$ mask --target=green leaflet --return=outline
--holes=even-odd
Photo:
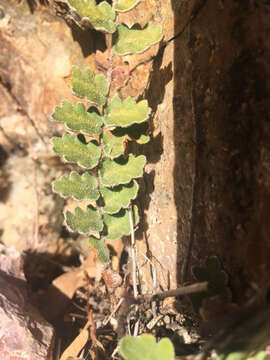
[[[92,236],[90,236],[88,240],[89,240],[90,245],[96,249],[98,254],[98,258],[101,263],[104,264],[108,263],[110,260],[110,254],[108,249],[103,239],[98,239]]]
[[[88,206],[84,212],[80,207],[76,207],[74,213],[74,214],[68,211],[65,214],[65,218],[66,224],[69,229],[69,230],[74,231],[85,234],[94,233],[102,231],[103,227],[103,223],[102,218],[99,212],[91,206]]]
[[[121,24],[118,26],[118,33],[117,31],[118,36],[115,44],[113,48],[116,54],[121,55],[133,54],[137,53],[141,53],[148,49],[151,46],[159,42],[162,38],[162,26],[160,25],[155,26],[150,21],[144,29],[138,29],[137,26],[133,26],[131,29],[126,26],[127,25]]]
[[[147,100],[143,100],[137,103],[134,98],[130,97],[122,101],[118,96],[115,96],[110,102],[108,106],[105,111],[104,123],[108,126],[128,127],[135,123],[141,123],[147,120],[151,110],[148,106]]]
[[[107,81],[104,75],[100,74],[95,76],[93,72],[92,72],[90,68],[85,69],[84,71],[80,71],[77,67],[73,66],[72,69],[72,78],[71,76],[72,89],[75,95],[81,98],[84,98],[93,103],[97,105],[105,105],[109,89]]]
[[[91,107],[89,111],[86,111],[84,105],[79,102],[74,106],[66,100],[64,100],[61,105],[61,107],[56,107],[54,112],[52,115],[53,119],[59,122],[65,123],[68,129],[74,131],[81,131],[81,132],[91,136],[100,134],[102,125],[103,124],[102,117],[97,114],[97,109]]]
[[[85,100],[74,105],[66,100],[62,101],[61,105],[56,107],[52,115],[54,120],[65,124],[69,132],[80,132],[78,136],[71,136],[68,132],[61,137],[52,137],[53,151],[67,161],[92,171],[88,171],[82,174],[72,171],[69,176],[63,176],[53,182],[53,190],[63,197],[71,197],[79,201],[85,199],[92,203],[85,210],[77,206],[73,212],[65,211],[65,223],[70,230],[90,235],[89,244],[97,250],[99,260],[103,263],[108,263],[111,257],[105,241],[114,240],[131,233],[130,215],[132,210],[134,227],[139,223],[138,207],[132,207],[132,202],[137,196],[139,186],[135,179],[142,177],[146,159],[145,155],[136,156],[132,154],[127,155],[130,149],[125,145],[129,141],[135,141],[139,144],[145,144],[150,140],[148,119],[151,112],[147,100],[137,101],[130,97],[123,100],[116,96],[112,97],[126,81],[129,73],[128,66],[117,65],[112,75],[108,69],[106,55],[114,50],[116,54],[121,55],[143,52],[162,39],[161,26],[149,23],[143,28],[136,24],[130,28],[116,20],[116,13],[126,12],[136,6],[141,0],[116,0],[112,1],[92,0],[68,0],[73,13],[82,19],[81,25],[89,25],[96,29],[106,33],[107,52],[100,57],[96,57],[97,64],[104,58],[107,77],[101,74],[95,75],[89,67],[82,71],[74,65],[72,69],[71,83],[73,94]],[[95,105],[87,110],[85,99]],[[91,141],[87,140],[82,134],[90,136]],[[162,351],[162,341],[157,344]]]
[[[77,172],[71,171],[69,178],[63,176],[59,179],[53,182],[53,191],[59,193],[64,198],[69,196],[75,199],[80,200],[86,199],[91,200],[96,200],[99,198],[98,183],[95,177],[88,173],[84,173],[81,177]]]
[[[150,140],[150,136],[148,134],[148,128],[149,126],[147,122],[143,122],[145,123],[131,125],[130,127],[126,128],[121,128],[119,127],[113,130],[104,130],[102,140],[103,148],[105,155],[111,159],[114,159],[124,154],[126,146],[126,142],[134,140],[139,144],[145,144]]]
[[[104,1],[97,5],[95,0],[68,0],[69,4],[75,8],[80,16],[88,18],[93,27],[97,30],[103,31],[111,33],[115,32],[116,29],[114,21],[115,19],[115,13],[111,6],[105,1]]]
[[[84,138],[80,135],[74,138],[70,134],[66,133],[61,138],[57,137],[52,138],[53,148],[55,153],[63,156],[65,160],[73,163],[77,163],[81,166],[90,169],[94,168],[98,163],[101,155],[101,151],[100,147],[93,142],[90,142],[86,144],[83,142]]]
[[[111,159],[113,159],[118,157],[123,154],[124,154],[125,148],[125,143],[127,139],[127,135],[119,136],[118,136],[113,132],[108,131],[104,131],[102,139],[103,148],[106,155],[107,156]]]
[[[125,12],[130,10],[136,6],[140,1],[141,0],[118,0],[114,6],[115,11],[121,12]]]
[[[227,348],[227,353],[223,353],[219,354],[218,352],[217,360],[244,360],[253,358],[251,359],[254,360],[262,360],[264,359],[266,354],[264,350],[259,351],[255,356],[251,352],[251,354],[246,353],[244,350],[240,350],[240,348],[237,352],[236,350],[232,348],[230,352]]]
[[[143,144],[147,143],[150,139],[149,132],[149,126],[148,122],[144,122],[140,124],[134,124],[127,128],[117,128],[111,132],[115,135],[115,136],[121,137],[119,136],[125,136],[127,140],[133,141],[133,140],[137,142],[139,144]]]
[[[130,235],[131,229],[130,231],[130,226],[129,211],[126,209],[122,209],[116,214],[111,215],[105,213],[104,216],[104,231],[105,239],[110,240],[116,240],[120,238],[125,235]],[[139,220],[138,210],[137,206],[133,206],[133,222],[134,226],[138,224]]]
[[[129,154],[128,158],[126,159],[122,157],[116,160],[112,160],[105,158],[102,164],[99,172],[100,174],[102,184],[106,186],[113,186],[121,184],[125,184],[129,183],[132,179],[140,177],[143,175],[143,170],[146,163],[146,157],[143,155],[136,157],[132,154]]]
[[[148,122],[146,122],[139,124],[135,124],[128,128],[127,131],[130,139],[134,140],[139,144],[145,144],[149,142],[150,141],[149,130],[149,126]],[[120,130],[124,130],[122,129],[120,128]]]
[[[127,208],[130,204],[131,200],[135,199],[137,195],[138,191],[138,186],[137,182],[134,180],[127,185],[120,185],[113,188],[105,188],[101,189],[101,193],[104,201],[103,211],[110,214],[114,214],[118,212],[122,208]]]
[[[174,360],[174,350],[173,346],[171,342],[168,338],[162,338],[157,344],[155,338],[151,335],[143,334],[138,337],[134,337],[128,336],[121,339],[119,344],[120,346],[120,352],[125,360]]]

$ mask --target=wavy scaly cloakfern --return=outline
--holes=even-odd
[[[109,101],[108,96],[110,85],[104,75],[95,75],[89,67],[82,71],[74,66],[72,70],[71,84],[73,93],[79,98],[84,99],[93,105],[87,110],[80,101],[74,106],[65,99],[61,105],[56,107],[52,116],[55,121],[64,123],[69,132],[61,137],[54,137],[52,140],[54,153],[62,156],[64,160],[78,165],[87,170],[82,175],[72,171],[68,177],[64,176],[53,182],[53,190],[64,198],[71,197],[79,201],[87,199],[90,203],[86,208],[76,207],[74,212],[66,211],[65,216],[65,222],[69,230],[74,231],[88,235],[90,244],[97,250],[99,260],[103,263],[109,262],[109,254],[106,244],[106,240],[114,240],[131,233],[129,210],[132,202],[137,196],[139,187],[136,179],[142,177],[147,158],[143,155],[136,156],[125,153],[127,141],[134,140],[138,143],[145,143],[149,141],[147,133],[147,121],[151,111],[146,100],[138,101],[131,97],[122,100],[117,94]],[[110,34],[117,32],[112,48],[115,54],[120,55],[141,53],[162,39],[162,26],[150,23],[143,29],[137,28],[130,28],[124,24],[116,25],[117,12],[129,11],[138,4],[139,0],[116,0],[113,6],[104,1],[97,5],[95,0],[68,0],[70,4],[81,17],[86,19],[97,30]],[[133,206],[133,225],[139,224],[138,207]],[[76,132],[76,136],[72,136],[70,132]],[[88,142],[84,135],[92,139]]]

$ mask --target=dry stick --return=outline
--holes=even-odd
[[[134,231],[133,216],[132,205],[130,205],[129,210],[130,231],[131,231],[131,249],[132,267],[132,273],[133,291],[135,300],[138,296],[137,285],[137,276],[136,278],[137,270],[137,263],[136,259],[135,242]]]
[[[137,299],[134,299],[135,302],[143,303],[144,302],[150,302],[156,300],[162,300],[169,297],[174,297],[188,295],[194,293],[202,292],[207,291],[208,287],[208,282],[199,282],[201,283],[197,283],[190,285],[186,286],[154,294],[147,294],[138,296]]]
[[[105,37],[106,44],[107,48],[109,51],[109,59],[108,57],[109,63],[109,68],[106,75],[107,81],[109,85],[108,97],[110,94],[110,89],[112,80],[113,64],[113,58],[114,56],[112,48],[112,34],[106,34]]]
[[[203,282],[201,283],[196,283],[188,286],[176,288],[176,289],[166,291],[155,294],[141,295],[136,299],[130,295],[132,294],[126,293],[124,295],[124,300],[122,303],[119,311],[118,328],[117,330],[119,339],[123,337],[124,333],[125,323],[131,307],[132,305],[137,304],[137,306],[146,302],[150,302],[164,299],[168,297],[174,297],[179,296],[188,295],[192,293],[205,292],[208,288],[208,282]]]
[[[137,283],[137,266],[136,255],[134,230],[133,217],[133,212],[132,203],[129,207],[129,216],[131,235],[131,248],[132,268],[132,275],[133,289],[134,297],[136,300],[138,296]],[[139,320],[135,323],[133,336],[137,336],[138,335],[139,327]],[[135,310],[137,313],[138,307],[138,306],[136,306]]]
[[[106,320],[105,318],[102,324],[104,325],[102,326],[106,326],[110,321],[117,311],[121,305],[124,300],[124,298],[121,298],[115,307],[112,312]]]
[[[89,322],[91,327],[90,330],[90,334],[91,340],[92,342],[91,347],[93,347],[95,358],[98,359],[97,346],[96,327],[95,320],[94,322],[93,316],[93,312],[92,308],[90,304],[90,292],[89,287],[91,284],[91,280],[87,272],[85,270],[84,272],[87,283],[86,292],[87,299],[86,308],[86,310],[88,318],[88,324]]]
[[[132,269],[132,274],[133,290],[135,300],[138,296],[137,283],[137,263],[136,259],[135,240],[134,232],[133,215],[132,206],[131,204],[128,210],[129,217],[130,231],[131,245],[131,249]]]

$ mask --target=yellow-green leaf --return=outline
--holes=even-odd
[[[115,11],[121,12],[125,12],[130,10],[136,6],[140,1],[141,0],[117,0],[114,6]]]
[[[110,260],[110,254],[108,249],[103,239],[98,239],[92,236],[91,235],[88,239],[91,246],[97,250],[98,258],[101,263],[104,264],[108,263]]]
[[[79,102],[74,106],[66,100],[64,100],[61,105],[61,107],[56,107],[54,112],[51,117],[56,121],[64,123],[69,130],[76,131],[81,131],[81,132],[91,136],[95,135],[99,135],[101,132],[101,128],[103,123],[102,118],[98,113],[96,108],[92,107],[87,112],[83,104]]]
[[[115,12],[112,8],[106,1],[102,1],[101,3],[97,5],[95,0],[68,0],[69,4],[75,9],[82,18],[87,18],[91,24],[96,30],[103,31],[111,33],[115,32],[116,29],[114,19],[115,21]]]
[[[129,183],[130,184],[125,185],[121,185],[111,188],[105,188],[101,189],[101,193],[103,198],[104,203],[103,207],[103,211],[107,213],[112,214],[116,213],[122,208],[127,208],[131,202],[132,199],[133,201],[136,197],[138,192],[138,187],[139,189],[137,182],[134,180]]]
[[[90,169],[94,168],[98,163],[101,156],[101,150],[99,146],[95,142],[91,141],[86,144],[82,135],[76,136],[74,139],[70,134],[66,133],[61,138],[57,137],[52,138],[53,150],[55,153],[63,156],[65,160],[74,163],[76,163],[81,166]]]
[[[108,94],[109,88],[107,81],[104,75],[100,74],[95,76],[93,72],[92,72],[90,68],[85,69],[84,71],[80,71],[77,67],[73,66],[72,69],[72,78],[71,76],[72,89],[75,95],[81,98],[84,98],[93,103],[97,105],[104,105]]]
[[[110,240],[116,240],[120,238],[125,235],[130,235],[131,231],[129,213],[128,209],[122,209],[116,214],[111,215],[105,213],[103,218],[104,220],[104,231],[105,239]],[[136,206],[133,206],[133,224],[134,226],[138,224],[139,220],[138,209]]]
[[[102,138],[102,142],[104,151],[107,157],[111,159],[113,159],[119,157],[119,156],[124,154],[125,148],[125,143],[127,139],[127,135],[119,136],[116,135],[112,132],[108,131],[104,131]]]
[[[152,335],[143,334],[138,337],[134,337],[128,336],[120,340],[120,352],[124,359],[127,360],[174,360],[174,350],[173,346],[171,342],[168,338],[163,338],[157,343],[155,339]]]
[[[145,122],[147,120],[151,110],[148,106],[147,100],[142,100],[137,103],[131,96],[122,101],[118,96],[115,96],[110,102],[108,106],[105,110],[105,116],[104,121],[107,126],[129,127],[132,124]]]
[[[103,223],[102,218],[100,214],[96,209],[89,205],[84,212],[79,206],[75,208],[74,214],[69,211],[65,212],[65,221],[67,226],[69,230],[74,231],[85,234],[101,232],[103,228]]]
[[[81,200],[85,199],[92,200],[96,200],[99,198],[98,183],[96,178],[92,175],[88,173],[84,173],[81,177],[77,172],[71,171],[69,178],[63,176],[59,179],[53,182],[53,191],[60,194],[64,198],[68,197],[72,197],[77,200]]]
[[[147,50],[151,46],[159,42],[162,38],[162,25],[155,25],[151,22],[149,22],[146,27],[142,29],[138,29],[138,26],[133,26],[130,30],[125,24],[120,24],[117,29],[117,37],[115,45],[113,47],[114,51],[119,55],[125,55],[130,54],[141,53]]]
[[[112,186],[129,183],[132,179],[141,177],[143,174],[143,170],[146,163],[146,157],[143,155],[136,157],[131,153],[126,159],[122,157],[118,158],[115,160],[111,160],[107,158],[102,163],[100,170],[100,176],[102,184],[106,186]]]

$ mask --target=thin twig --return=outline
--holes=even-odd
[[[135,324],[134,327],[133,336],[136,337],[138,336],[139,330],[139,323],[140,319],[138,319]]]
[[[130,223],[131,239],[131,248],[132,268],[132,273],[133,291],[135,300],[138,296],[137,283],[137,275],[136,277],[137,271],[137,265],[136,256],[135,241],[134,230],[133,217],[132,204],[129,208],[129,219]]]
[[[107,319],[104,319],[103,324],[103,326],[106,326],[114,315],[121,305],[124,299],[125,298],[121,298],[115,307],[112,312]]]
[[[139,305],[144,303],[161,300],[169,297],[173,297],[187,295],[193,293],[203,292],[207,290],[208,286],[208,282],[203,282],[201,283],[196,283],[188,286],[176,288],[176,289],[166,291],[155,294],[151,294],[141,295],[136,298],[129,293],[126,292],[123,296],[124,301],[122,303],[120,307],[118,321],[118,328],[117,330],[119,340],[125,335],[125,324],[127,320],[130,309],[132,305],[136,305],[137,310]],[[135,328],[135,331],[138,331],[138,329]]]
[[[106,34],[105,37],[106,45],[109,52],[108,58],[109,62],[109,68],[107,71],[107,72],[106,76],[109,87],[109,91],[108,94],[109,94],[111,86],[112,79],[113,65],[113,60],[114,54],[112,48],[112,34]]]
[[[97,346],[96,325],[93,316],[93,312],[92,308],[90,304],[90,290],[91,280],[87,272],[85,270],[84,274],[87,282],[86,293],[87,297],[86,310],[88,318],[88,323],[90,323],[90,335],[92,343],[91,346],[93,349],[95,356],[95,358],[98,358],[97,347]]]
[[[133,214],[133,210],[132,205],[130,205],[129,210],[129,216],[131,235],[131,248],[132,268],[132,275],[133,289],[134,297],[136,300],[138,296],[137,281],[137,266],[136,251],[135,238],[134,233]],[[138,334],[139,328],[139,318],[138,321],[135,323],[133,335],[135,338]],[[138,307],[136,305],[135,310],[137,313]]]
[[[138,296],[135,300],[135,302],[143,303],[144,302],[150,302],[156,300],[162,300],[166,298],[171,297],[181,296],[188,295],[194,293],[202,292],[207,291],[208,287],[208,282],[199,282],[201,283],[197,283],[190,285],[162,292],[157,293],[153,295],[154,294],[147,294]]]

